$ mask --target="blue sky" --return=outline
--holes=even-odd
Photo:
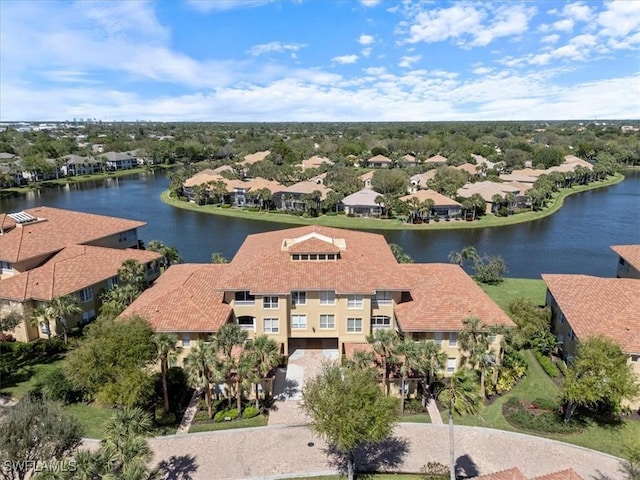
[[[225,0],[91,1],[0,0],[0,120],[68,120],[79,117],[107,120],[210,121],[426,121],[455,120],[640,119],[640,1],[441,2],[437,1]]]

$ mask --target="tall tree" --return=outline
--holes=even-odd
[[[213,343],[200,341],[192,348],[184,360],[184,368],[187,375],[187,380],[189,385],[204,394],[206,404],[209,418],[213,417],[212,404],[212,398],[211,383],[217,383],[222,377],[222,368],[217,356],[217,351]]]
[[[29,323],[30,325],[39,329],[44,328],[46,334],[48,339],[50,340],[52,335],[51,324],[52,319],[50,313],[45,305],[41,304],[36,307],[31,313],[29,317]]]
[[[59,296],[52,299],[52,300],[46,308],[48,314],[51,318],[56,319],[59,323],[62,329],[64,341],[65,345],[68,341],[68,337],[69,329],[67,317],[71,315],[78,315],[83,311],[78,302],[78,297],[71,295]]]
[[[479,394],[476,373],[466,368],[462,368],[453,375],[446,386],[439,394],[439,398],[442,403],[448,405],[449,413],[450,449],[450,464],[451,480],[455,480],[455,455],[454,440],[453,417],[454,413],[460,416],[471,415],[478,413],[482,405],[482,400]]]
[[[5,463],[0,471],[0,476],[7,480],[23,480],[32,476],[35,472],[37,465],[52,461],[61,462],[71,454],[80,445],[82,437],[81,427],[76,419],[68,415],[55,403],[42,399],[35,399],[27,395],[16,405],[9,410],[6,415],[0,417],[0,429],[3,433],[0,437],[0,456]]]
[[[489,350],[489,341],[490,333],[487,326],[478,317],[467,317],[463,322],[463,326],[458,336],[459,343],[467,364],[472,369],[477,369],[480,373],[480,389],[481,397],[485,398],[485,382],[487,370],[492,363],[493,359],[493,354]]]
[[[248,338],[248,332],[240,328],[240,326],[234,323],[227,323],[221,327],[214,337],[215,344],[218,350],[222,355],[226,373],[227,381],[232,379],[234,368],[241,366],[239,361],[243,351],[237,352],[237,358],[234,358],[234,348],[238,348],[243,346]],[[229,405],[231,407],[231,396],[228,397]],[[242,367],[247,367],[243,362]]]
[[[565,421],[569,421],[579,406],[593,409],[597,409],[610,415],[614,415],[620,413],[622,400],[635,398],[640,391],[637,378],[628,362],[628,357],[616,342],[605,337],[599,336],[593,336],[578,345],[577,355],[567,370],[562,394]]]
[[[479,257],[478,252],[475,247],[471,246],[466,246],[460,252],[454,251],[450,252],[449,257],[450,263],[456,263],[462,267],[464,264],[464,260],[471,260],[475,262]]]
[[[440,346],[432,340],[424,340],[417,343],[416,360],[414,366],[416,372],[424,375],[423,384],[423,403],[426,404],[431,387],[431,385],[436,378],[439,372],[446,366],[447,358],[447,353],[440,350]]]
[[[280,352],[280,348],[277,342],[273,339],[266,335],[258,335],[253,340],[250,346],[250,352],[253,357],[254,367],[257,377],[255,384],[255,390],[256,408],[260,409],[259,396],[259,390],[258,386],[261,379],[267,378],[267,375],[281,362]]]
[[[346,457],[348,479],[353,480],[355,473],[355,452],[358,447],[370,443],[379,443],[390,437],[398,416],[395,399],[381,395],[375,383],[375,373],[371,370],[343,369],[334,364],[326,364],[319,375],[307,381],[302,391],[302,408],[311,418],[311,429],[326,440],[329,445]]]
[[[139,293],[143,291],[146,281],[146,277],[145,266],[136,260],[134,259],[129,259],[124,261],[118,271],[119,278],[126,284],[134,286]]]
[[[401,379],[401,385],[400,392],[401,396],[400,413],[404,413],[404,404],[408,389],[407,381],[410,374],[416,371],[419,360],[419,344],[411,339],[406,339],[396,342],[394,348],[394,352],[398,359],[401,359],[400,369]]]
[[[162,242],[158,240],[152,240],[147,243],[147,250],[152,251],[159,253],[163,255],[163,267],[167,268],[173,264],[182,262],[182,259],[175,247],[167,245]]]
[[[177,337],[175,334],[163,333],[156,333],[153,338],[156,348],[156,358],[160,363],[163,394],[163,404],[165,413],[169,413],[170,409],[167,382],[167,373],[170,363],[174,361],[181,348],[177,346]]]
[[[400,245],[393,243],[388,245],[389,246],[395,258],[398,263],[413,263],[413,258],[408,254],[404,250]]]
[[[395,362],[395,344],[398,342],[399,338],[396,332],[390,329],[378,329],[366,337],[367,342],[372,345],[374,352],[380,357],[383,380],[382,386],[384,394],[389,396],[389,387],[388,378],[390,365]]]

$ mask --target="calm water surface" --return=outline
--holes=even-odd
[[[615,276],[616,257],[608,246],[615,244],[640,243],[640,175],[635,171],[619,184],[605,188],[586,192],[569,197],[560,211],[549,217],[528,223],[496,228],[442,231],[380,231],[389,242],[401,245],[417,262],[447,262],[449,253],[472,244],[482,253],[504,256],[509,270],[508,276],[538,278],[541,273],[580,273],[603,276]],[[48,189],[15,198],[0,200],[0,212],[11,212],[42,205],[100,214],[124,217],[148,222],[139,235],[146,241],[157,239],[176,247],[186,262],[209,262],[212,252],[220,252],[229,258],[233,256],[248,234],[292,227],[290,225],[209,215],[170,207],[160,200],[160,193],[167,189],[169,183],[164,171]]]

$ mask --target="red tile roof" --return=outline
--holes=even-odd
[[[471,316],[476,317],[488,325],[497,325],[514,326],[512,321],[458,265],[450,264],[399,264],[398,269],[411,286],[410,290],[413,301],[402,303],[396,306],[395,311],[400,327],[404,331],[459,331],[462,327],[462,321]]]
[[[287,250],[290,253],[336,253],[340,252],[340,248],[335,244],[313,237],[310,238],[296,243],[288,247]]]
[[[517,467],[513,467],[513,468],[476,477],[472,480],[529,480],[525,476]]]
[[[571,468],[564,470],[532,478],[531,480],[584,480],[576,471]]]
[[[180,264],[171,266],[150,288],[146,290],[121,314],[121,318],[137,315],[144,317],[155,331],[166,332],[215,332],[227,321],[232,313],[231,307],[223,302],[223,293],[215,289],[228,265],[222,264]]]
[[[136,221],[113,217],[84,213],[43,206],[24,210],[24,212],[40,220],[24,224],[16,227],[0,236],[0,260],[14,263],[38,256],[54,253],[71,244],[86,244],[99,239],[144,226],[145,222]]]
[[[582,275],[544,274],[542,277],[577,338],[583,340],[592,335],[602,335],[618,342],[625,353],[640,354],[640,280],[624,278],[604,278]]]
[[[438,155],[433,156],[425,160],[425,163],[447,163],[448,159],[447,158],[443,156],[438,154]]]
[[[627,262],[640,271],[640,245],[615,245],[610,247],[621,257]]]
[[[132,249],[118,249],[79,245],[73,245],[65,248],[54,256],[43,265],[29,271],[0,280],[0,298],[13,300],[21,302],[30,299],[49,301],[56,297],[70,294],[104,281],[116,275],[123,262],[129,259],[134,259],[144,264],[161,258],[161,254],[149,251]]]
[[[409,200],[413,197],[415,197],[422,202],[429,199],[434,201],[435,206],[454,206],[463,207],[460,203],[433,190],[428,189],[426,190],[419,190],[406,196],[400,197],[400,200],[405,202]]]

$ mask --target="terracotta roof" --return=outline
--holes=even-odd
[[[239,163],[242,165],[250,165],[254,163],[256,163],[265,159],[271,152],[268,149],[267,151],[255,152],[257,153],[247,155],[245,156],[243,161]]]
[[[368,159],[366,163],[391,163],[391,159],[383,155],[380,154],[375,156]]]
[[[519,190],[519,195],[523,195],[524,193],[532,188],[533,188],[533,184],[527,184],[515,181],[510,181],[508,182],[504,182],[504,184],[515,188]]]
[[[478,173],[478,169],[479,165],[477,165],[469,163],[465,163],[463,164],[458,166],[454,166],[455,169],[464,171],[470,174],[471,175],[477,175]]]
[[[311,180],[299,182],[288,187],[279,186],[282,187],[273,193],[281,193],[310,194],[318,190],[321,194],[321,198],[322,200],[326,199],[328,193],[333,191],[332,189],[320,183]]]
[[[425,163],[447,163],[448,159],[447,158],[443,156],[438,154],[438,155],[433,156],[425,160]]]
[[[268,189],[272,193],[279,191],[283,188],[283,185],[275,181],[265,179],[260,177],[256,177],[248,180],[228,180],[224,182],[227,184],[227,191],[231,193],[238,189],[243,189],[247,191],[254,190],[258,190],[264,188]]]
[[[508,181],[523,182],[533,184],[538,178],[538,176],[533,176],[523,172],[522,170],[515,170],[510,174],[502,174],[498,177],[503,180]]]
[[[627,262],[640,271],[640,245],[615,245],[610,248]]]
[[[311,168],[316,168],[320,166],[325,163],[332,165],[334,164],[330,159],[323,157],[317,156],[313,156],[308,159],[302,160],[300,165],[304,171],[305,170]]]
[[[516,194],[519,193],[519,189],[504,183],[499,183],[488,181],[481,181],[483,182],[469,183],[457,190],[457,195],[466,198],[468,198],[475,194],[479,194],[486,202],[491,202],[494,195],[498,194],[503,196],[507,193],[512,193]]]
[[[410,177],[411,182],[415,183],[419,186],[426,187],[428,180],[433,179],[437,173],[437,169],[433,169],[426,172],[419,174],[414,175]]]
[[[212,169],[206,169],[201,171],[184,181],[183,185],[188,188],[193,186],[200,185],[207,183],[211,181],[223,181],[227,180],[217,172]]]
[[[419,163],[419,162],[415,156],[410,154],[407,154],[402,157],[403,158],[401,159],[405,161],[403,163],[407,162],[408,163]]]
[[[215,332],[227,321],[232,313],[231,307],[223,302],[223,293],[215,289],[228,266],[227,264],[180,264],[169,267],[152,286],[142,293],[119,317],[124,318],[138,314],[147,320],[155,331],[164,332]]]
[[[371,189],[363,189],[342,199],[342,204],[349,206],[361,206],[378,207],[381,206],[374,201],[379,196],[381,196],[381,194]]]
[[[0,213],[0,233],[5,233],[15,227],[16,227],[16,223],[15,220],[5,213]]]
[[[78,212],[43,206],[24,210],[25,213],[42,220],[21,225],[0,236],[0,260],[14,263],[38,256],[54,253],[71,244],[86,244],[99,239],[144,226],[145,222]]]
[[[583,340],[592,335],[602,335],[618,342],[625,353],[640,354],[640,280],[624,278],[605,278],[583,275],[543,274],[542,277],[577,338]]]
[[[358,178],[364,182],[365,181],[372,178],[375,172],[374,171],[370,171],[359,176]]]
[[[477,164],[484,164],[489,168],[493,168],[495,167],[495,163],[488,160],[484,157],[480,155],[476,154],[471,154],[471,155],[475,160]]]
[[[593,164],[578,157],[573,155],[568,155],[564,157],[564,164],[571,164],[578,165],[591,169],[593,169]]]
[[[318,226],[306,226],[298,228],[282,230],[248,236],[231,262],[224,278],[220,278],[217,283],[219,290],[248,290],[255,294],[266,293],[287,293],[293,290],[334,290],[340,294],[351,293],[372,294],[377,290],[407,290],[408,283],[397,268],[397,263],[383,235]],[[344,248],[340,250],[340,259],[324,261],[292,261],[288,250],[282,248],[284,240],[301,237],[314,233],[338,240],[344,240]]]
[[[73,245],[65,248],[54,256],[43,265],[29,271],[0,280],[0,298],[9,299],[22,302],[28,299],[47,301],[59,296],[64,296],[104,281],[116,275],[123,262],[129,259],[134,259],[143,264],[160,259],[162,255],[155,252],[133,249],[119,249],[80,245]]]
[[[576,471],[571,468],[560,471],[555,472],[540,476],[532,478],[531,480],[584,480]]]
[[[517,467],[513,467],[513,468],[476,477],[471,480],[529,480],[525,476]]]
[[[311,238],[298,242],[287,248],[288,253],[340,253],[340,248],[336,244],[327,242],[315,237],[311,237]]]
[[[513,322],[459,266],[454,264],[399,264],[398,269],[401,276],[409,283],[412,301],[401,303],[395,307],[396,317],[403,331],[460,331],[463,320],[471,316],[476,317],[488,325],[497,325],[514,326]]]
[[[426,190],[419,190],[411,194],[401,197],[400,196],[400,200],[405,202],[409,200],[413,197],[417,198],[418,200],[422,202],[428,199],[433,200],[436,206],[462,206],[460,203],[433,190],[428,189]]]

